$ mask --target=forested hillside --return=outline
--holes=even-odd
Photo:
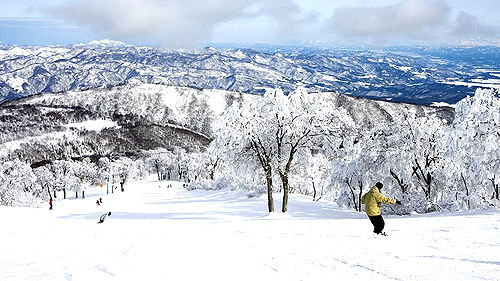
[[[301,87],[288,95],[279,90],[270,90],[262,96],[215,90],[201,90],[152,84],[135,83],[116,87],[36,96],[4,104],[1,108],[2,174],[1,190],[3,204],[16,205],[34,204],[31,199],[19,200],[18,194],[37,200],[45,200],[59,190],[85,191],[85,186],[101,184],[124,186],[126,181],[150,173],[156,173],[159,179],[183,179],[192,188],[235,188],[268,192],[299,193],[311,195],[314,200],[323,199],[334,200],[340,205],[360,210],[359,196],[377,181],[383,181],[388,185],[387,191],[405,202],[402,212],[476,208],[498,204],[498,141],[500,134],[498,126],[499,100],[495,92],[483,90],[457,104],[456,110],[448,107],[432,107],[377,101],[331,93],[309,93]],[[275,210],[270,199],[269,210]]]

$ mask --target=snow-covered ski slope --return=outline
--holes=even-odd
[[[500,280],[500,211],[496,210],[397,217],[386,216],[386,230],[391,237],[373,237],[369,220],[362,214],[337,208],[329,204],[314,203],[309,197],[291,196],[288,214],[267,214],[265,196],[249,198],[246,192],[222,191],[187,191],[173,181],[173,188],[167,188],[168,182],[143,181],[130,184],[124,193],[104,194],[105,190],[98,190],[84,199],[54,201],[55,210],[1,207],[0,256],[0,280],[93,280],[288,280]],[[102,224],[97,224],[99,215],[110,210],[113,214]],[[98,197],[103,197],[103,204],[97,207],[95,202]]]

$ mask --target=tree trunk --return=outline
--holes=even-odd
[[[110,179],[110,175],[108,171],[108,179],[106,185],[107,190],[107,194],[109,194],[109,189]]]
[[[268,197],[268,212],[274,212],[273,190],[272,173],[270,154],[265,150],[262,144],[259,139],[253,139],[251,142],[251,148],[256,154],[260,164],[263,169],[265,173]]]
[[[282,178],[283,190],[283,197],[282,208],[282,212],[287,212],[287,208],[289,195],[289,189],[288,174],[284,174]]]
[[[391,169],[390,168],[390,173],[393,178],[395,179],[399,186],[403,194],[406,194],[407,192],[408,186],[404,183],[403,179],[400,179],[396,173]]]
[[[422,188],[426,197],[427,200],[430,200],[431,194],[432,179],[432,175],[429,172],[425,173],[422,168],[417,159],[414,159],[416,165],[413,169],[413,173],[417,178],[417,179],[422,181],[424,182]]]
[[[158,179],[160,182],[161,179],[159,166],[157,162],[155,162],[156,171],[157,171]]]
[[[220,160],[218,156],[217,157],[217,158],[214,164],[212,165],[210,173],[210,179],[213,180],[214,180],[215,174],[215,172],[217,168],[219,161]]]
[[[268,198],[268,211],[270,212],[274,212],[274,207],[273,192],[272,173],[270,166],[267,170],[266,168],[266,179]]]
[[[179,180],[183,178],[182,177],[183,171],[182,172],[181,167],[179,163],[178,166],[178,172]]]
[[[283,197],[282,212],[287,212],[288,198],[290,188],[289,183],[289,175],[294,157],[295,153],[296,153],[299,142],[296,143],[296,144],[291,147],[287,162],[285,166],[285,168],[283,172],[280,171],[280,177],[282,181],[283,193]]]
[[[76,198],[78,198],[78,192],[76,190],[75,194],[76,192]]]
[[[467,184],[467,183],[463,174],[462,172],[461,174],[461,178],[463,182],[465,188],[466,194],[466,201],[468,209],[470,209],[471,208],[470,203],[469,194],[469,190]]]
[[[54,198],[57,198],[56,192],[55,188],[53,191],[54,195]]]
[[[496,178],[495,174],[490,180],[492,183],[494,192],[493,193],[492,199],[496,199],[499,200],[499,194],[500,184],[499,184],[495,182]]]
[[[352,186],[351,184],[351,180],[352,179],[348,178],[347,177],[345,181],[349,188],[351,192],[351,195],[353,202],[354,207],[356,211],[359,211],[361,210],[358,210],[358,206],[356,202],[355,190]]]
[[[67,189],[63,188],[63,199],[66,199],[66,190]]]
[[[362,212],[362,198],[363,188],[363,184],[361,180],[359,182],[358,180],[359,186],[358,203],[358,211],[361,212]]]
[[[82,199],[86,198],[85,197],[85,191],[82,191]]]
[[[316,201],[316,196],[317,192],[315,186],[314,180],[312,181],[313,193],[313,201]]]
[[[49,195],[50,200],[54,199],[52,198],[52,194],[51,194],[49,186],[47,186],[47,191]],[[54,189],[54,193],[55,195],[55,191]]]

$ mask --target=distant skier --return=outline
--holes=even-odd
[[[49,207],[50,205],[49,210],[50,210],[54,209],[53,208],[52,198],[50,198],[49,201]]]
[[[365,211],[374,227],[374,232],[375,234],[387,236],[387,234],[383,231],[385,223],[381,215],[380,206],[382,203],[387,204],[396,204],[401,205],[400,201],[396,199],[391,199],[386,197],[380,193],[381,188],[382,190],[383,185],[381,182],[377,182],[375,186],[371,188],[371,190],[362,197],[362,204],[365,204]]]
[[[98,199],[96,202],[97,207],[98,206],[100,206],[100,203]]]
[[[101,215],[98,223],[103,223],[106,218],[106,217],[111,216],[111,212],[107,212],[109,213],[103,213],[105,214]]]

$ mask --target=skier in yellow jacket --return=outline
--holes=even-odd
[[[385,223],[381,215],[380,206],[381,203],[388,204],[396,204],[401,205],[401,202],[399,200],[393,199],[388,198],[381,194],[380,191],[384,185],[380,182],[377,182],[375,186],[371,188],[371,190],[362,197],[362,204],[365,204],[365,210],[370,220],[374,227],[374,233],[386,236],[386,233],[381,231],[384,229]]]

